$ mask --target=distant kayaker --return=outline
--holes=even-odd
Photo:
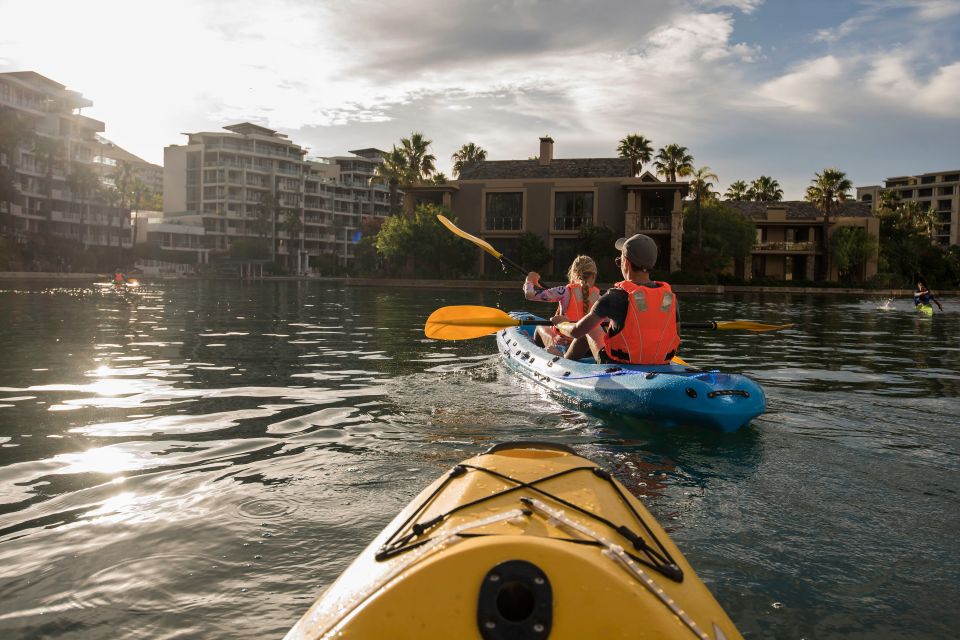
[[[113,280],[113,284],[118,285],[124,284],[127,280],[126,276],[118,266],[114,271]]]
[[[638,234],[615,241],[615,246],[621,253],[617,260],[624,278],[601,296],[590,312],[574,325],[564,325],[561,330],[574,340],[566,352],[566,357],[577,360],[591,351],[598,363],[660,364],[670,362],[680,345],[678,307],[676,299],[669,284],[652,280],[649,273],[657,262],[658,249],[655,241],[647,235]],[[610,320],[605,329],[600,324],[605,320]]]
[[[584,255],[579,255],[573,261],[568,270],[568,284],[550,288],[542,288],[539,281],[539,273],[531,271],[527,276],[523,288],[525,299],[558,304],[556,313],[552,318],[554,323],[579,321],[598,300],[600,296],[599,288],[594,286],[598,271],[594,259]],[[571,339],[559,333],[555,327],[542,327],[537,327],[535,338],[536,342],[555,355],[562,355],[563,350],[571,344]]]
[[[913,294],[915,306],[919,309],[924,305],[931,306],[931,302],[936,304],[940,311],[944,311],[940,302],[932,292],[928,288],[922,277],[918,272],[915,276],[915,283],[916,289]]]

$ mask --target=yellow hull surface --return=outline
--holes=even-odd
[[[421,492],[322,595],[287,634],[287,640],[326,638],[377,639],[383,638],[516,640],[527,639],[644,639],[695,638],[715,640],[742,638],[735,626],[646,508],[609,474],[563,445],[536,443],[506,443],[462,463]]]

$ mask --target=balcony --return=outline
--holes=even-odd
[[[816,250],[816,242],[767,242],[755,244],[752,250],[755,253],[814,253]]]

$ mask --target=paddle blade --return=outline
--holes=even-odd
[[[442,307],[430,315],[426,322],[424,331],[428,338],[443,340],[460,340],[471,339],[491,334],[503,328],[520,326],[520,322],[501,310],[489,307],[468,305]]]
[[[468,233],[460,229],[452,222],[443,215],[438,214],[439,221],[448,229],[455,234],[473,243],[494,257],[499,260],[503,255],[487,242]]]
[[[777,325],[761,323],[753,321],[716,321],[716,328],[719,330],[745,330],[757,332],[761,332],[774,331],[794,327],[793,323]]]

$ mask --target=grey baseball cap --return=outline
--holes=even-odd
[[[616,249],[626,254],[627,259],[635,266],[650,271],[656,263],[658,255],[658,248],[656,242],[649,236],[642,234],[636,234],[628,238],[621,238],[615,242]]]

